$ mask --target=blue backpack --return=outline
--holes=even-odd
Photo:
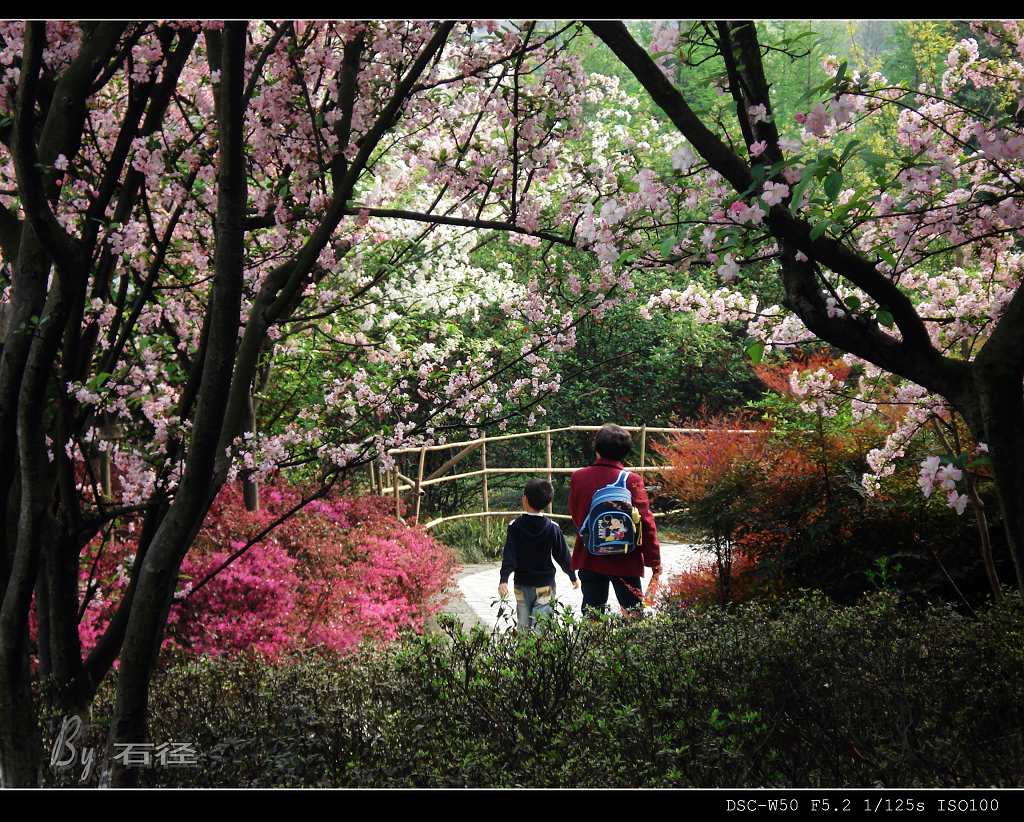
[[[615,481],[597,490],[593,495],[589,511],[578,532],[585,541],[588,552],[594,556],[625,555],[635,550],[641,541],[641,536],[636,527],[635,516],[631,493],[627,487],[628,471],[622,470]]]

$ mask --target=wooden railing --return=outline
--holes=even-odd
[[[457,514],[433,519],[423,526],[428,529],[444,522],[473,518],[484,518],[484,529],[489,532],[490,518],[519,515],[521,511],[491,510],[488,477],[501,474],[545,474],[550,482],[555,474],[571,474],[578,467],[557,467],[552,464],[551,435],[566,432],[595,432],[602,426],[587,426],[570,426],[518,433],[482,437],[472,440],[417,447],[391,449],[388,454],[395,459],[395,467],[390,471],[389,484],[385,484],[383,473],[378,465],[370,463],[370,482],[377,494],[394,497],[396,516],[400,516],[402,493],[408,491],[414,492],[413,522],[419,523],[422,496],[426,487],[473,477],[482,477],[483,511]],[[530,437],[545,437],[546,464],[542,466],[524,467],[493,467],[488,465],[486,444]],[[719,430],[710,429],[634,426],[623,426],[627,431],[639,432],[639,464],[627,468],[636,473],[661,472],[672,470],[671,466],[647,465],[647,443],[649,434],[702,434]],[[424,476],[426,453],[457,449],[457,453],[428,475]],[[397,461],[398,456],[418,454],[418,469],[415,480],[399,472]],[[480,450],[480,468],[453,474],[447,473],[476,450]],[[569,519],[568,515],[552,513],[549,506],[548,516],[560,519]],[[734,433],[756,433],[749,429],[729,429]]]

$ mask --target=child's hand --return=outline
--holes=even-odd
[[[573,580],[572,581],[572,585],[573,589],[579,589],[580,587],[580,582],[578,578]]]
[[[507,598],[508,594],[508,585],[505,583],[500,583],[498,587],[499,596],[503,599]]]

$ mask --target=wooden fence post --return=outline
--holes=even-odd
[[[425,446],[420,449],[417,479],[415,486],[415,511],[414,524],[418,524],[421,504],[421,485],[423,478],[426,450]]]
[[[484,519],[484,525],[485,541],[489,541],[490,535],[489,498],[489,488],[487,468],[486,435],[481,446],[481,458],[482,468],[484,472],[482,476],[482,486],[484,509],[485,514]]]
[[[646,445],[647,427],[645,423],[641,429],[640,458],[640,467],[644,467],[645,465]]]
[[[399,488],[399,472],[396,458],[395,466],[392,473],[393,492],[395,505],[395,516],[400,519],[401,517],[400,495]]]
[[[370,494],[376,494],[377,492],[376,473],[373,459],[368,462],[370,486]]]
[[[553,485],[552,462],[552,456],[551,435],[549,430],[545,435],[546,445],[546,457],[547,477],[548,483]],[[548,511],[549,513],[553,512],[553,498],[548,507]]]

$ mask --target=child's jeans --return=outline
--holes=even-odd
[[[517,606],[517,631],[534,630],[537,626],[537,618],[543,614],[550,616],[552,612],[552,602],[555,592],[555,586],[553,582],[550,586],[523,586],[515,585],[514,590]]]

